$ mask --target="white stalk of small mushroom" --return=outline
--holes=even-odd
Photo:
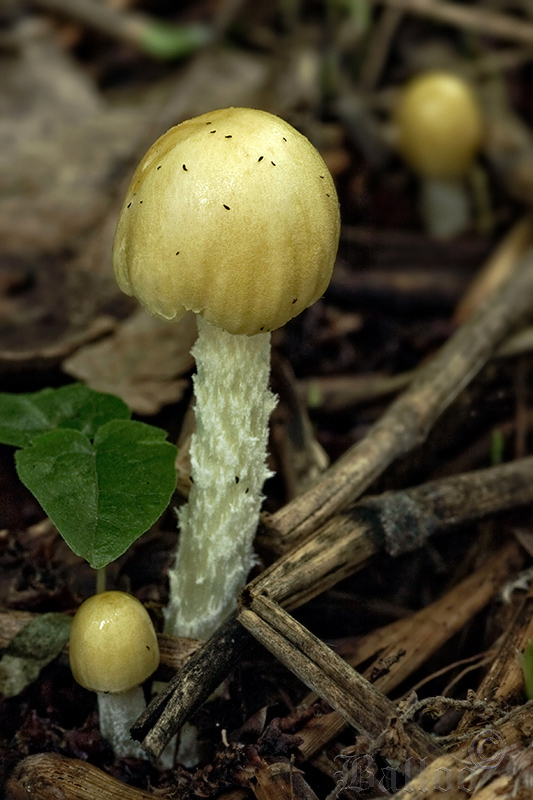
[[[141,685],[156,669],[159,664],[159,650],[157,637],[150,617],[144,606],[132,595],[116,591],[98,593],[84,601],[73,618],[69,644],[69,654],[71,669],[75,680],[84,687],[97,693],[100,731],[112,746],[116,756],[143,758],[147,757],[140,744],[130,737],[130,728],[146,707],[143,691]]]
[[[166,631],[179,636],[208,637],[236,606],[236,600],[254,560],[253,543],[263,497],[263,483],[270,473],[266,465],[269,416],[277,401],[268,387],[270,364],[270,331],[283,325],[322,295],[330,280],[338,244],[340,224],[338,202],[333,180],[321,156],[306,138],[279,117],[257,109],[231,108],[214,111],[173,127],[153,144],[136,169],[122,208],[114,243],[114,270],[122,291],[135,296],[151,314],[167,320],[179,320],[188,310],[198,314],[199,337],[193,349],[198,369],[194,380],[197,429],[191,444],[192,485],[189,501],[179,515],[180,535],[176,560],[169,573],[170,599],[166,614]]]

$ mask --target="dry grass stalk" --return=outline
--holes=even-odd
[[[517,657],[517,652],[523,652],[529,639],[533,639],[533,593],[530,589],[511,625],[502,638],[493,659],[491,666],[480,685],[476,693],[477,698],[488,703],[507,704],[519,701],[523,698],[524,688],[523,672]],[[467,731],[476,720],[476,712],[466,712],[457,728],[458,735]]]
[[[298,380],[298,388],[303,399],[313,395],[319,395],[319,408],[327,413],[337,413],[347,408],[351,408],[359,404],[375,401],[394,394],[406,388],[414,379],[417,371],[414,370],[393,375],[374,374],[329,376]],[[493,355],[494,359],[516,358],[516,356],[528,354],[533,350],[533,331],[532,327],[527,327],[506,339]]]
[[[486,7],[478,8],[448,2],[431,0],[372,0],[377,4],[382,4],[409,13],[414,14],[481,34],[519,43],[533,44],[533,25],[522,19],[517,19],[511,16],[492,11]]]
[[[476,792],[476,800],[501,800],[506,797],[515,797],[514,787],[515,781],[513,775],[499,775],[486,786]],[[530,786],[528,791],[521,790],[519,795],[522,800],[533,797],[533,792]]]
[[[5,800],[81,800],[154,800],[153,794],[132,787],[117,780],[88,762],[64,757],[54,753],[45,753],[29,756],[18,763],[5,788]]]
[[[243,595],[265,593],[288,609],[296,608],[360,569],[371,556],[384,549],[395,556],[421,546],[431,537],[456,525],[464,524],[499,512],[531,503],[533,499],[533,456],[499,466],[427,483],[417,487],[366,498],[348,511],[333,518],[299,546],[274,563],[246,587]]]
[[[362,64],[359,85],[361,90],[368,93],[373,91],[378,82],[388,57],[403,16],[403,11],[392,8],[387,8],[375,24],[370,36],[365,59]]]
[[[269,763],[263,762],[260,766],[256,767],[249,777],[245,771],[242,776],[246,779],[257,800],[320,800],[306,782],[301,771],[289,762],[283,762]]]
[[[235,614],[215,632],[206,644],[195,652],[180,671],[151,702],[132,728],[132,737],[141,741],[147,753],[156,758],[160,756],[166,745],[187,719],[209,696],[214,690],[227,676],[233,665],[237,663],[244,653],[252,651],[255,644],[253,637],[237,622]]]
[[[479,798],[483,781],[497,779],[498,783],[494,788],[489,790],[490,784],[486,788],[486,798],[492,798],[507,765],[507,756],[513,753],[525,753],[522,748],[528,746],[531,738],[531,705],[516,708],[500,722],[495,722],[487,729],[483,729],[462,743],[458,749],[433,761],[399,791],[395,796],[397,800],[436,800],[443,797],[441,778],[445,777],[447,783],[446,800],[464,800],[466,791],[470,793],[478,787],[475,796]],[[484,742],[489,745],[483,758],[483,748],[478,746]],[[503,776],[518,778],[517,772],[512,777],[512,769]],[[513,792],[506,792],[501,797],[509,797]]]
[[[509,231],[487,261],[479,271],[470,286],[461,299],[454,316],[454,322],[459,325],[465,322],[514,270],[518,261],[531,242],[532,220],[528,213],[524,218],[520,219]]]
[[[419,369],[409,388],[398,397],[383,416],[370,430],[365,438],[353,446],[325,472],[320,481],[304,494],[294,500],[263,522],[273,539],[277,538],[279,542],[278,552],[283,552],[295,545],[356,499],[396,459],[424,441],[436,420],[480,370],[499,344],[533,306],[533,251],[529,251],[513,274],[473,317],[466,322],[425,366]]]
[[[404,787],[397,796],[399,800],[419,800],[423,797],[434,800],[443,794],[435,784],[436,767],[449,771],[448,777],[451,789],[446,795],[448,800],[458,800],[465,795],[461,785],[461,770],[465,777],[471,776],[471,790],[479,786],[476,796],[491,800],[503,789],[503,796],[514,796],[516,790],[520,796],[529,796],[533,779],[533,764],[527,748],[530,742],[532,733],[531,714],[531,703],[514,709],[500,721],[484,722],[482,729],[473,730],[470,736],[454,752],[431,764],[425,771],[425,775],[416,778]],[[516,659],[515,648],[523,648],[532,632],[531,612],[533,604],[533,596],[530,592],[501,643],[493,664],[478,690],[478,697],[485,701],[502,705],[515,701],[523,685],[523,678]],[[456,732],[466,735],[474,714],[467,712]],[[485,743],[494,745],[492,751],[485,751]],[[489,779],[487,787],[481,784]]]
[[[238,620],[271,652],[307,685],[311,687],[345,718],[349,723],[372,739],[383,739],[384,750],[388,750],[393,758],[412,757],[419,759],[438,756],[439,750],[429,735],[410,722],[404,726],[399,722],[397,708],[380,691],[352,668],[327,646],[294,619],[276,603],[264,596],[253,597],[249,608],[242,609]]]
[[[199,648],[202,644],[201,640],[173,637],[166,634],[160,633],[158,639],[161,660],[159,669],[157,673],[157,678],[163,680],[182,668],[189,659]]]
[[[407,618],[399,620],[362,638],[348,662],[354,667],[374,656],[363,675],[385,694],[390,692],[402,683],[433,655],[490,601],[502,586],[519,567],[522,559],[519,547],[511,543],[491,557],[482,567],[429,606]],[[300,749],[305,758],[312,758],[338,736],[347,725],[339,713],[335,711],[310,720],[297,734],[303,739]],[[316,698],[307,698],[307,705]]]

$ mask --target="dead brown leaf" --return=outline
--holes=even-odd
[[[196,337],[196,323],[193,314],[186,315],[180,322],[173,324],[152,318],[143,310],[138,310],[122,324],[114,334],[102,341],[85,346],[63,363],[63,369],[70,375],[84,382],[92,388],[119,396],[138,414],[147,415],[154,414],[165,405],[179,400],[188,382],[183,377],[194,365],[190,349]]]

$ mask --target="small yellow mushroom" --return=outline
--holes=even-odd
[[[462,78],[452,73],[442,72],[430,72],[413,79],[402,91],[396,111],[396,120],[399,149],[406,161],[421,180],[421,205],[422,215],[430,232],[441,238],[448,238],[461,232],[468,224],[470,213],[470,204],[463,178],[471,168],[481,144],[483,135],[483,120],[481,111],[473,90]]]
[[[462,177],[471,166],[482,142],[483,128],[482,114],[473,90],[464,80],[455,74],[443,72],[430,72],[415,78],[403,90],[396,112],[400,151],[416,173],[425,178],[453,179]]]
[[[159,666],[159,650],[157,637],[150,616],[142,604],[132,595],[116,591],[108,591],[89,597],[80,607],[73,618],[69,647],[70,666],[75,680],[84,687],[97,693],[101,732],[119,756],[146,757],[140,746],[130,738],[129,728],[146,707],[141,685]]]

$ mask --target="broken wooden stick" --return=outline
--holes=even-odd
[[[415,724],[399,725],[398,712],[395,705],[372,684],[352,668],[341,658],[272,600],[264,596],[257,596],[252,599],[250,606],[241,610],[238,620],[259,641],[307,685],[314,689],[353,726],[373,740],[386,738],[383,748],[391,758],[400,760],[412,758],[421,759],[437,757],[440,750],[431,737]],[[387,742],[388,735],[392,741]]]
[[[362,674],[386,695],[403,683],[485,606],[502,586],[516,572],[523,560],[520,555],[520,549],[516,543],[510,543],[492,556],[485,564],[427,607],[406,618],[395,621],[379,631],[372,632],[363,637],[356,647],[355,656],[346,660],[354,667],[366,660],[373,659]],[[338,736],[347,725],[344,719],[337,710],[311,719],[297,734],[303,740],[299,748],[306,759],[312,758]]]
[[[387,411],[362,440],[354,445],[328,469],[313,487],[272,515],[263,517],[263,535],[268,535],[280,554],[292,547],[352,502],[379,477],[392,462],[423,442],[437,419],[481,369],[499,344],[533,306],[533,250],[529,250],[514,273],[450,339],[426,365],[418,370],[412,383],[391,405]]]

